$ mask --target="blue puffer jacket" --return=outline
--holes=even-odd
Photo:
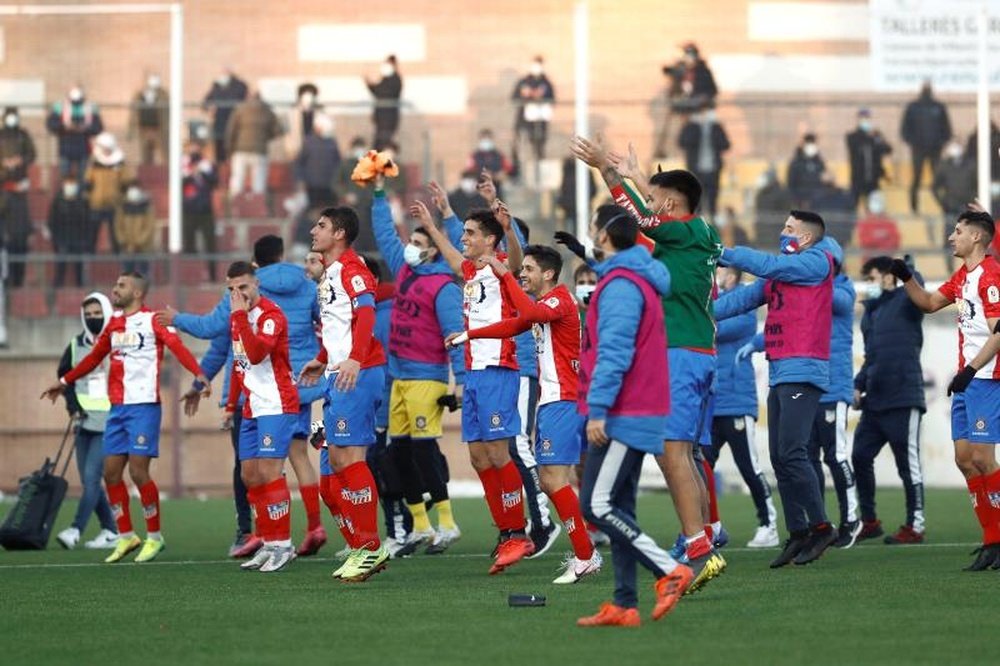
[[[732,417],[749,415],[757,419],[758,409],[758,400],[754,369],[749,355],[739,364],[735,360],[736,352],[743,346],[753,340],[757,329],[757,318],[754,312],[747,312],[717,322],[717,353],[716,388],[714,410],[714,416]]]
[[[319,308],[316,296],[316,285],[306,276],[303,267],[288,263],[277,263],[260,268],[256,271],[262,295],[276,303],[282,310],[288,322],[289,336],[289,354],[293,372],[297,374],[306,363],[316,357],[319,349],[319,341],[316,335],[315,323],[319,321]],[[174,319],[174,327],[195,337],[214,341],[201,363],[203,372],[211,379],[224,365],[226,370],[222,395],[224,401],[228,394],[229,369],[232,363],[230,332],[230,298],[226,293],[213,310],[204,316],[180,312]],[[321,398],[323,390],[321,385],[309,387],[299,387],[300,402],[305,405]],[[226,358],[220,363],[219,357],[223,348],[227,350]]]
[[[388,349],[391,316],[394,299],[388,299],[376,302],[376,319],[373,333],[375,338],[379,340],[385,350]],[[375,428],[388,428],[389,406],[392,383],[392,377],[390,372],[385,373],[385,385],[380,406],[376,413]]]
[[[749,285],[743,285],[722,295],[714,304],[716,321],[721,321],[764,305],[766,301],[764,291],[766,280],[776,280],[793,284],[816,285],[826,280],[831,270],[827,252],[837,264],[843,261],[843,251],[835,240],[827,235],[817,244],[797,253],[775,255],[743,247],[725,248],[718,262],[724,266],[734,266],[761,279]],[[827,360],[808,358],[789,358],[769,362],[769,386],[791,383],[810,383],[825,392],[830,388],[830,364]]]
[[[853,331],[854,309],[856,295],[852,280],[842,273],[834,278],[832,331],[830,353],[830,389],[820,399],[821,403],[845,402],[849,404],[853,401]]]

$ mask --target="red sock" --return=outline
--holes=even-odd
[[[526,522],[523,509],[522,494],[522,480],[514,462],[510,459],[499,471],[499,475],[501,491],[501,502],[504,523],[500,525],[501,529],[515,532],[524,531],[526,526]]]
[[[150,480],[147,483],[139,487],[139,492],[147,529],[147,533],[160,532],[160,523],[159,496],[158,489],[154,481]]]
[[[702,459],[701,464],[705,474],[705,483],[708,495],[709,503],[709,522],[714,523],[720,521],[718,509],[714,471],[712,467],[707,460]]]
[[[565,527],[573,548],[576,559],[589,560],[593,555],[593,545],[586,531],[578,498],[571,485],[567,485],[550,495],[557,512]]]
[[[350,498],[348,503],[352,505],[350,517],[357,535],[358,546],[373,551],[378,549],[381,544],[378,532],[378,493],[374,478],[368,465],[363,461],[359,461],[348,466],[340,472],[345,490]]]
[[[301,486],[299,490],[305,508],[307,519],[307,530],[312,531],[321,527],[319,496],[320,491],[318,483],[305,486]]]
[[[341,482],[336,474],[322,475],[320,481],[321,495],[347,545],[352,548],[356,548],[356,538],[352,525],[343,512],[342,503],[343,503]]]
[[[280,477],[259,487],[258,493],[258,515],[266,514],[269,525],[269,537],[265,537],[265,541],[286,541],[290,539],[290,513],[291,499],[285,476]]]
[[[501,497],[501,491],[499,474],[497,469],[492,467],[477,472],[483,486],[486,501],[488,505],[494,524],[500,529],[503,522],[503,507]]]
[[[985,477],[981,475],[973,477],[967,479],[967,485],[975,514],[981,526],[983,534],[983,544],[990,544],[988,531],[989,515],[988,502],[984,493]]]
[[[1000,543],[1000,469],[990,474],[982,477],[983,481],[982,495],[986,509],[987,523],[984,532],[986,538],[984,543],[991,544]]]
[[[272,540],[271,535],[273,531],[272,522],[269,517],[267,512],[262,506],[262,485],[248,487],[247,492],[247,500],[250,505],[254,522],[255,535],[266,542]]]
[[[129,499],[127,487],[124,482],[119,482],[118,484],[107,484],[107,493],[110,506],[113,515],[116,521],[118,531],[120,535],[131,533],[133,529],[130,517]]]

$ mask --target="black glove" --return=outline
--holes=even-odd
[[[584,261],[586,258],[586,250],[584,245],[571,233],[564,231],[556,231],[554,237],[556,242],[564,245],[571,252]]]
[[[455,394],[449,394],[442,396],[437,400],[437,404],[447,408],[450,413],[460,409],[462,405],[461,401]]]
[[[318,450],[323,448],[326,444],[324,423],[320,419],[320,421],[311,422],[309,442],[312,447]]]
[[[949,397],[954,393],[963,393],[967,388],[977,372],[972,366],[966,365],[957,373],[948,386],[947,393]]]
[[[889,270],[891,274],[904,283],[912,278],[913,275],[909,267],[907,266],[905,261],[897,258],[893,260]]]

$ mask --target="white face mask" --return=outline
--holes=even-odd
[[[484,152],[494,150],[495,145],[492,139],[483,138],[479,140],[478,145],[479,150]]]
[[[880,284],[874,282],[866,284],[866,295],[868,300],[874,300],[879,298],[882,294],[883,290]]]
[[[75,198],[79,191],[79,185],[76,183],[65,183],[62,188],[63,196],[68,199]]]
[[[354,150],[353,155],[356,160],[359,160],[365,156],[366,152],[365,148],[358,148]]]
[[[142,191],[138,188],[134,187],[127,188],[126,196],[126,200],[130,203],[137,203],[142,201],[143,197]]]
[[[217,78],[217,83],[221,86],[227,86],[230,82],[231,78],[229,74],[224,74]]]
[[[544,70],[542,63],[533,63],[529,69],[530,74],[534,76],[541,76]]]
[[[301,103],[303,107],[308,108],[312,107],[315,100],[315,95],[310,92],[306,92],[301,97]]]
[[[815,157],[819,152],[818,146],[814,143],[806,143],[803,147],[803,154],[808,157]]]
[[[392,76],[395,72],[395,68],[392,64],[388,63],[383,63],[380,67],[380,73],[383,77],[387,77]]]
[[[412,244],[407,244],[404,248],[404,260],[408,266],[414,267],[423,263],[426,258],[425,250]]]
[[[950,144],[947,149],[947,156],[954,160],[957,160],[961,158],[963,153],[963,149],[961,145],[957,144]]]
[[[863,119],[858,122],[858,126],[862,131],[869,132],[872,128],[872,124],[870,120],[866,119]]]
[[[77,88],[75,88],[70,90],[68,96],[71,102],[77,103],[83,100],[83,91]]]
[[[584,304],[588,304],[592,295],[596,288],[596,285],[588,284],[575,285],[575,296],[578,301]]]
[[[4,117],[4,123],[6,127],[11,128],[16,128],[19,124],[19,120],[18,116],[13,114],[9,114]]]
[[[464,193],[469,195],[473,194],[476,190],[477,184],[477,180],[470,178],[463,178],[460,182],[460,188]]]
[[[151,89],[158,89],[161,84],[160,77],[153,75],[147,78],[147,87]]]

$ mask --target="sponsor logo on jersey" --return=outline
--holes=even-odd
[[[347,418],[341,417],[337,419],[336,424],[337,433],[345,433],[348,428],[348,423]]]
[[[490,418],[490,423],[493,428],[496,429],[500,428],[502,424],[502,418],[498,412],[494,412]]]
[[[986,422],[984,418],[980,418],[976,420],[974,426],[977,432],[984,432],[986,429]]]
[[[560,303],[558,298],[553,296],[544,300],[544,304],[548,306],[553,309],[557,309]]]
[[[996,285],[992,285],[987,288],[987,300],[991,303],[996,303],[1000,302],[1000,290]]]
[[[542,440],[541,444],[541,448],[546,452],[550,450],[552,446],[551,441],[550,439],[546,438]]]
[[[144,340],[144,336],[140,333],[135,331],[117,331],[111,334],[111,342],[112,350],[117,352],[126,351],[136,351],[142,349]]]
[[[289,513],[290,503],[287,499],[274,504],[268,504],[267,506],[268,516],[270,520],[278,520],[288,515]]]
[[[262,448],[273,448],[273,438],[271,434],[265,434],[262,439]]]
[[[361,292],[366,290],[365,281],[361,275],[356,275],[352,277],[350,282],[352,287],[355,291]]]
[[[274,335],[276,326],[274,319],[269,319],[264,322],[262,329],[262,333],[266,335]]]
[[[145,445],[147,441],[147,437],[143,434],[139,434],[136,438],[136,445],[139,446],[143,446]]]

